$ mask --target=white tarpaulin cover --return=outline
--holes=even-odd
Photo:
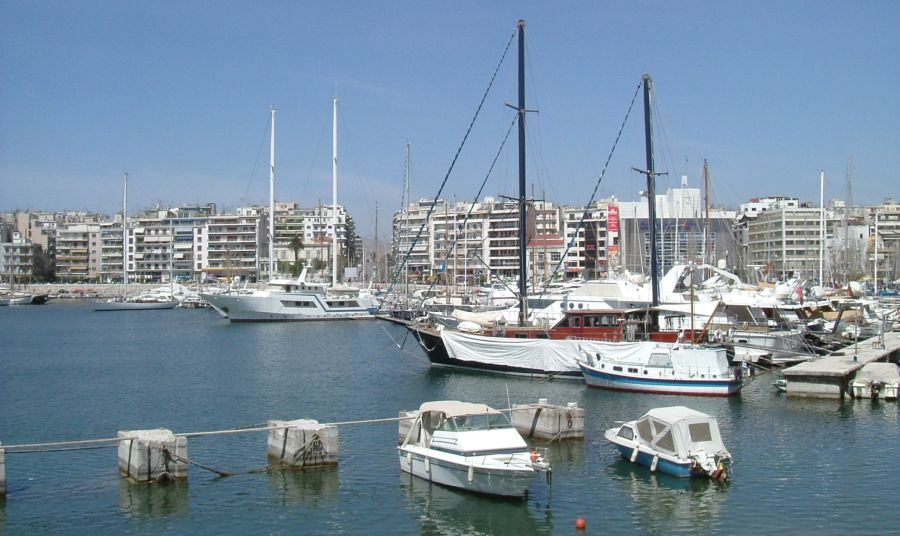
[[[472,362],[523,368],[549,372],[579,371],[578,360],[582,351],[607,355],[614,353],[619,359],[639,361],[642,355],[648,355],[657,344],[652,342],[618,343],[609,343],[585,340],[534,339],[495,337],[462,333],[443,329],[441,336],[450,358]]]

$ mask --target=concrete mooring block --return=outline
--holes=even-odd
[[[576,439],[584,439],[584,409],[579,407],[574,403],[569,403],[565,406],[559,406],[548,404],[546,399],[539,399],[538,404],[516,404],[512,405],[511,418],[513,426],[527,438],[533,438],[551,440]]]
[[[187,439],[183,437],[176,437],[170,430],[164,429],[145,430],[119,431],[117,437],[126,439],[119,440],[118,451],[118,465],[120,474],[133,482],[151,482],[172,479],[188,479]]]
[[[419,412],[418,410],[401,410],[399,413],[398,434],[398,445],[403,443],[412,427],[416,422]],[[418,429],[412,433],[411,439],[414,440],[418,437]],[[422,427],[418,423],[417,428]]]
[[[7,492],[6,476],[5,463],[5,450],[2,448],[0,448],[0,497],[5,497]]]
[[[337,426],[324,425],[313,419],[286,420],[268,420],[268,426],[275,428],[268,431],[267,453],[270,458],[276,459],[287,465],[298,467],[308,467],[337,464],[339,452],[339,435]]]

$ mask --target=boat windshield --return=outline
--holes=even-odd
[[[453,424],[457,431],[465,431],[488,430],[506,428],[510,428],[512,425],[504,414],[481,414],[479,415],[467,415],[457,416],[452,419]]]

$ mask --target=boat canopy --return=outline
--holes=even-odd
[[[856,376],[857,380],[879,381],[887,383],[891,383],[900,382],[900,369],[893,363],[888,362],[884,363],[878,362],[873,362],[863,366]]]
[[[632,423],[638,435],[640,442],[650,446],[659,452],[686,459],[694,452],[701,449],[709,453],[727,451],[723,445],[715,417],[683,406],[653,408],[639,419]]]
[[[486,405],[465,402],[449,401],[438,401],[426,402],[420,406],[420,413],[431,412],[443,413],[447,418],[466,415],[500,414],[500,412]]]

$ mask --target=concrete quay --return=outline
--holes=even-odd
[[[883,344],[880,336],[860,341],[828,355],[784,369],[783,374],[787,384],[787,396],[823,398],[842,398],[850,393],[849,385],[853,380],[857,372],[866,364],[879,361],[887,361],[900,354],[900,332],[886,332],[883,338]]]

